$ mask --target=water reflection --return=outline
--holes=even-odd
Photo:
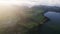
[[[50,20],[44,24],[40,30],[41,30],[41,34],[60,34],[60,13],[50,11],[46,13],[45,12],[44,16],[48,17]]]

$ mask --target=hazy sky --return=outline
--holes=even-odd
[[[60,5],[60,0],[0,0],[0,3],[6,3],[17,4],[25,4],[33,6],[34,5],[52,5],[50,6],[56,5]]]

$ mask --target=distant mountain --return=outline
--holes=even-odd
[[[56,6],[50,6],[40,5],[38,6],[33,6],[32,8],[36,9],[34,10],[38,10],[42,9],[44,11],[51,11],[60,12],[60,7]]]

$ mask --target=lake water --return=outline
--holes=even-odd
[[[54,12],[51,11],[47,12],[43,15],[49,18],[50,20],[43,25],[40,29],[40,34],[60,34],[60,13],[58,12]]]

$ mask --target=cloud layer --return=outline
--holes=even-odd
[[[0,0],[0,3],[4,3],[7,4],[7,3],[20,5],[26,5],[32,7],[30,6],[39,5],[44,5],[55,6],[60,6],[60,0]]]

